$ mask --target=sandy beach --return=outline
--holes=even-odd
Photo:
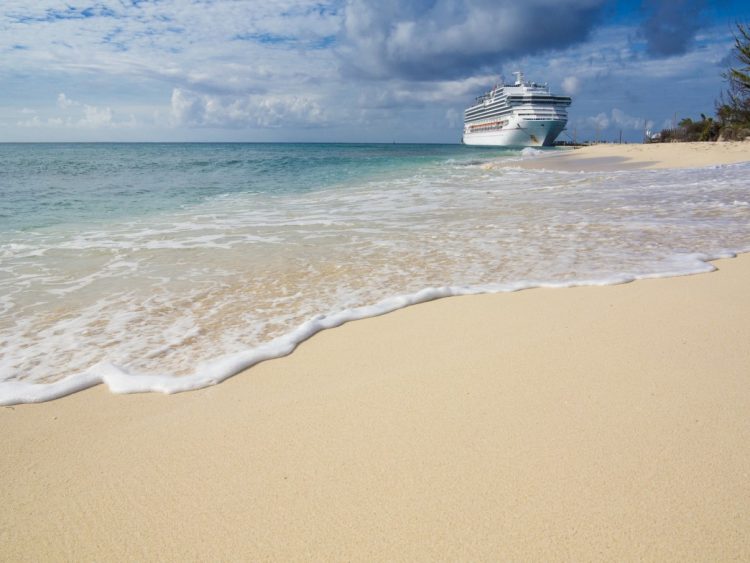
[[[1,408],[0,559],[17,561],[74,560],[750,560],[750,254],[715,262],[717,272],[611,286],[544,289],[439,300],[321,332],[285,358],[264,362],[222,384],[204,390],[172,395],[112,395],[103,385],[48,403]],[[750,160],[750,143],[687,145],[601,145],[525,162],[524,166],[580,168],[699,166]]]
[[[565,150],[524,161],[519,166],[529,169],[539,169],[558,170],[575,172],[580,170],[597,171],[606,171],[624,169],[645,169],[688,168],[737,163],[750,160],[750,142],[723,142],[717,143],[706,142],[700,143],[612,144],[602,144],[586,146]]]

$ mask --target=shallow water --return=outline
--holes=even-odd
[[[701,169],[575,173],[513,169],[514,160],[536,157],[532,150],[524,153],[437,145],[296,145],[234,144],[0,145],[0,403],[51,398],[104,380],[114,391],[183,390],[213,384],[260,359],[280,355],[317,330],[419,301],[447,295],[538,286],[616,283],[642,277],[675,275],[710,270],[706,260],[750,249],[750,166],[745,164]],[[490,169],[483,164],[498,158],[511,165]]]

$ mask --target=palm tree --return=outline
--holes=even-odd
[[[750,135],[750,24],[744,24],[738,23],[735,36],[734,55],[737,64],[722,75],[728,82],[728,88],[726,92],[726,101],[723,94],[716,108],[717,117],[721,125],[721,136],[726,139],[741,139]]]
[[[738,68],[730,68],[729,72],[725,75],[729,80],[731,86],[734,86],[736,92],[744,98],[750,97],[750,26],[741,24],[737,24],[738,33],[735,37],[735,55],[738,61],[742,65]]]

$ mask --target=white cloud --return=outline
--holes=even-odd
[[[220,0],[208,3],[171,0],[131,3],[103,0],[91,11],[91,2],[66,2],[63,6],[58,0],[39,0],[35,2],[4,0],[0,18],[0,51],[19,45],[25,47],[0,61],[0,68],[26,69],[32,66],[39,70],[74,72],[103,72],[109,75],[170,77],[186,81],[215,78],[214,87],[233,74],[242,83],[244,74],[283,74],[290,66],[275,64],[284,57],[273,56],[272,52],[315,50],[331,41],[339,29],[341,17],[335,8],[339,1],[279,0],[272,2],[248,2]]]
[[[568,76],[563,79],[562,84],[562,88],[564,93],[571,96],[577,94],[580,89],[580,79],[575,76]]]
[[[249,95],[245,97],[206,95],[177,88],[173,90],[171,101],[171,113],[174,125],[193,127],[250,127],[273,128],[285,126],[307,127],[325,125],[326,115],[320,104],[312,98],[292,94],[268,96],[258,95]]]
[[[598,129],[605,129],[609,127],[610,121],[609,117],[605,113],[601,112],[595,116],[589,117],[585,120],[589,125]]]
[[[17,126],[25,128],[58,127],[65,125],[65,121],[61,118],[57,117],[51,117],[44,119],[41,118],[37,115],[34,116],[26,120],[21,120],[16,123]]]
[[[585,118],[584,123],[589,126],[601,130],[611,127],[637,131],[653,128],[655,122],[639,117],[635,117],[627,114],[619,108],[613,108],[609,114],[602,112],[596,115]]]
[[[43,124],[41,120],[38,115],[35,115],[29,119],[25,120],[20,120],[15,124],[19,127],[29,128],[36,127],[41,127]]]
[[[67,109],[75,105],[79,104],[69,98],[63,93],[59,93],[57,99],[57,106],[62,109]]]
[[[112,109],[108,107],[102,108],[89,105],[84,105],[84,117],[78,121],[78,127],[95,128],[110,127],[114,125],[113,120],[113,113]]]
[[[40,116],[37,111],[24,108],[19,112],[23,115],[31,115],[30,119],[18,120],[17,126],[27,128],[44,128],[95,129],[107,129],[137,126],[137,122],[132,115],[128,121],[117,120],[115,112],[112,108],[85,104],[70,99],[64,93],[60,93],[57,98],[56,108],[63,111],[63,115],[56,114],[44,116]]]
[[[653,128],[653,121],[639,117],[635,117],[628,115],[623,111],[617,108],[614,108],[611,113],[613,124],[617,125],[621,127],[636,130],[641,130],[645,128]]]
[[[179,88],[175,88],[172,93],[171,100],[171,112],[175,125],[200,125],[204,119],[205,105],[199,96],[193,93],[185,91]]]

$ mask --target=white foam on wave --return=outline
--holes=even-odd
[[[305,322],[292,332],[252,349],[220,357],[200,364],[193,374],[185,376],[133,374],[123,367],[107,362],[101,362],[82,372],[53,383],[44,384],[15,381],[0,382],[0,405],[5,406],[26,403],[36,403],[54,400],[104,383],[112,393],[122,394],[157,392],[168,394],[196,390],[217,384],[261,362],[285,356],[293,352],[298,345],[323,330],[338,327],[348,322],[379,316],[413,305],[448,297],[511,292],[535,288],[564,288],[576,286],[601,286],[621,284],[647,278],[678,276],[715,271],[715,267],[708,262],[715,259],[734,257],[734,252],[710,257],[699,253],[672,258],[673,270],[658,274],[621,274],[602,279],[565,282],[523,282],[475,287],[456,287],[450,286],[425,288],[415,293],[387,298],[373,305],[348,309],[329,315],[319,315]],[[172,345],[180,345],[183,341],[176,341]]]
[[[524,147],[520,152],[521,156],[526,158],[531,157],[537,157],[545,154],[545,151],[531,147]]]

